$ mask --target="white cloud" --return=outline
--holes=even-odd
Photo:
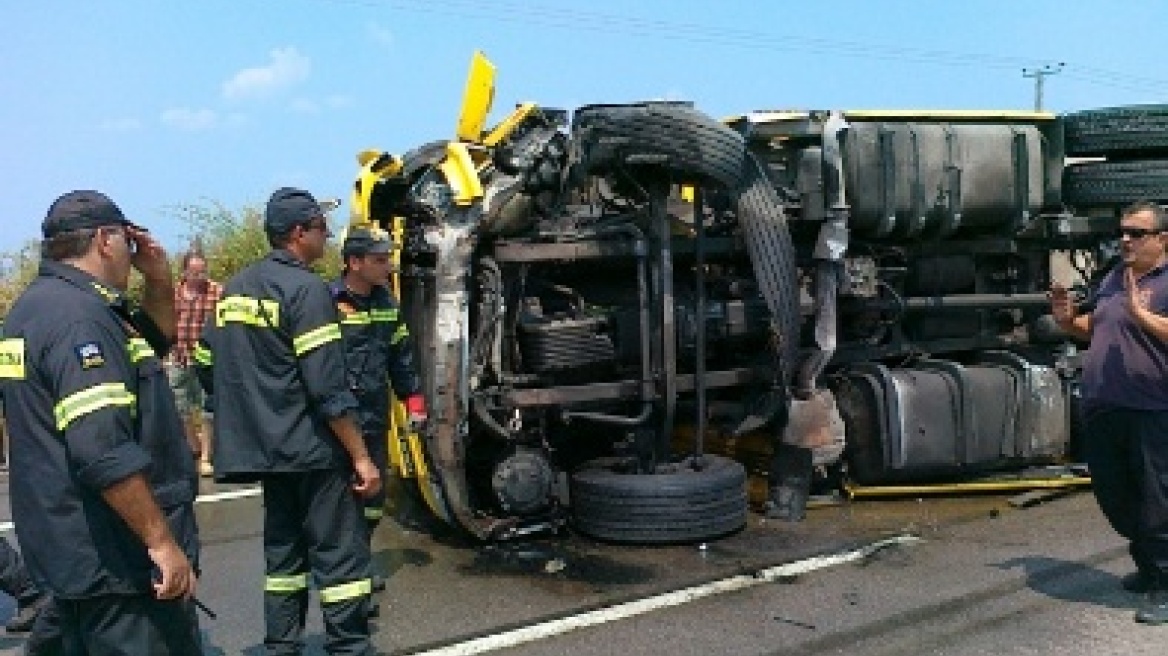
[[[299,98],[294,100],[290,103],[289,107],[293,112],[307,114],[314,114],[319,113],[320,107],[317,102],[304,98]]]
[[[269,54],[271,60],[266,65],[242,69],[236,73],[222,85],[222,96],[228,100],[238,100],[264,97],[305,80],[311,72],[311,61],[294,47],[273,49]]]
[[[100,126],[100,130],[111,132],[129,132],[136,131],[142,128],[142,122],[136,118],[120,118],[118,119],[112,119],[104,121]]]
[[[214,110],[206,109],[173,108],[162,111],[161,120],[166,125],[182,130],[193,131],[205,130],[214,127],[218,118]]]
[[[394,41],[393,33],[387,28],[376,22],[369,22],[366,27],[366,31],[370,39],[375,43],[383,47],[391,47]]]
[[[354,102],[353,97],[342,95],[331,95],[325,99],[325,104],[331,109],[343,109],[353,106]]]

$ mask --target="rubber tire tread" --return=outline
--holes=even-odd
[[[1094,156],[1124,153],[1168,152],[1168,105],[1136,105],[1088,110],[1067,115],[1063,118],[1065,147],[1067,154],[1073,156]]]
[[[746,524],[748,506],[745,469],[739,462],[721,456],[705,455],[706,467],[698,471],[683,466],[667,473],[631,474],[615,472],[612,459],[598,459],[583,464],[571,477],[571,499],[575,528],[582,533],[606,541],[651,544],[673,544],[699,541],[730,534]]]
[[[1073,207],[1109,206],[1129,204],[1136,201],[1145,200],[1163,203],[1168,202],[1168,159],[1122,162],[1094,162],[1070,165],[1064,170],[1063,187],[1064,202]]]
[[[796,253],[791,238],[783,205],[761,162],[752,154],[747,154],[743,162],[743,185],[737,192],[736,202],[738,219],[760,290],[769,309],[781,341],[779,352],[783,384],[790,383],[798,357],[801,318],[799,301],[800,295]]]
[[[629,156],[663,156],[667,159],[659,165],[680,176],[698,176],[698,181],[713,181],[731,188],[739,185],[742,160],[747,151],[745,141],[738,132],[683,103],[662,102],[627,105],[595,105],[582,108],[574,115],[572,144],[578,150],[576,159],[588,174],[608,172],[626,162]]]

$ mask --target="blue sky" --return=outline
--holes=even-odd
[[[1168,101],[1168,66],[1163,55],[1168,2],[845,0],[830,2],[651,0],[493,0],[6,0],[0,25],[0,252],[39,238],[39,224],[50,201],[71,188],[97,188],[111,195],[134,219],[152,228],[173,251],[184,246],[187,229],[172,208],[189,204],[258,205],[278,186],[295,185],[347,200],[358,150],[373,147],[399,153],[424,141],[452,136],[469,58],[475,49],[482,49],[499,68],[494,120],[525,99],[570,110],[583,104],[664,98],[689,100],[716,117],[762,108],[867,108],[1028,109],[1034,102],[1034,84],[1021,70],[1065,61],[1063,72],[1046,79],[1045,107],[1060,112],[1112,105]]]

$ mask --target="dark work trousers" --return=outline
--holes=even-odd
[[[388,435],[385,431],[380,433],[365,433],[364,440],[370,457],[381,473],[383,485],[377,495],[365,500],[363,511],[370,541],[374,531],[384,515],[387,496],[388,466]]]
[[[1101,510],[1117,532],[1130,541],[1130,554],[1140,571],[1157,576],[1162,585],[1168,585],[1168,412],[1115,409],[1094,414],[1087,419],[1086,458],[1091,474],[1093,490]]]
[[[0,537],[0,590],[11,596],[23,607],[35,601],[41,596],[41,592],[33,583],[24,564],[23,559],[5,538]]]
[[[194,604],[186,600],[160,601],[148,595],[106,595],[82,600],[53,600],[62,635],[61,656],[201,656],[203,652]],[[39,653],[45,654],[54,653],[42,649]]]
[[[309,572],[319,592],[326,633],[325,648],[328,654],[362,656],[373,654],[369,634],[368,611],[371,589],[369,548],[363,523],[361,502],[352,490],[350,472],[338,469],[266,475],[262,480],[265,520],[264,543],[266,568],[265,599],[266,653],[273,656],[301,654],[302,636],[308,605]]]

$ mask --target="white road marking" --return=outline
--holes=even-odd
[[[197,496],[195,500],[195,504],[213,503],[233,500],[257,496],[261,494],[261,489],[257,487],[253,487]],[[0,522],[0,533],[11,532],[14,528],[14,523],[10,521]]]
[[[257,487],[253,487],[211,494],[201,495],[196,498],[195,504],[208,503],[212,503],[250,497],[257,496],[261,493],[261,489]]]
[[[415,652],[410,656],[471,656],[494,650],[512,647],[566,633],[578,629],[624,619],[657,610],[690,602],[706,597],[749,588],[821,569],[864,559],[884,548],[918,542],[920,538],[909,535],[900,535],[873,543],[852,551],[811,558],[765,569],[751,575],[740,575],[659,595],[520,628],[422,652]]]

